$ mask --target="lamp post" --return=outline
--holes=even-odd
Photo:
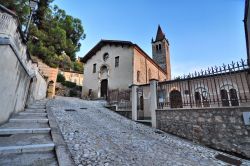
[[[30,13],[29,19],[26,27],[25,34],[26,40],[28,36],[28,34],[29,28],[31,20],[35,10],[37,9],[37,6],[39,2],[39,0],[29,0],[29,4],[31,12]]]

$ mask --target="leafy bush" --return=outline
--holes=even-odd
[[[65,77],[61,74],[59,73],[57,76],[57,82],[61,82],[61,83],[65,82]]]
[[[72,88],[76,87],[76,83],[71,82],[69,81],[64,81],[66,82],[62,82],[62,86],[63,85],[69,88]]]
[[[77,91],[75,90],[70,90],[69,95],[71,97],[77,97]]]

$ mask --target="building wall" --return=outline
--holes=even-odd
[[[68,81],[76,83],[76,85],[81,86],[83,85],[83,74],[74,72],[58,71],[65,77],[66,82],[67,81]]]
[[[84,69],[83,92],[83,96],[88,96],[89,89],[92,89],[93,97],[94,98],[100,97],[100,84],[102,79],[107,78],[108,80],[108,89],[112,90],[113,89],[128,89],[128,88],[132,83],[132,63],[133,51],[132,47],[123,46],[107,45],[101,48],[92,58],[88,60],[86,64],[84,64]],[[100,74],[100,69],[102,65],[106,65],[108,68],[108,75],[104,76]],[[115,57],[116,57],[119,56],[119,67],[115,67]],[[109,54],[109,58],[105,62],[103,59],[104,52]],[[96,73],[93,73],[93,64],[96,64]]]
[[[0,75],[1,79],[0,84],[0,117],[0,123],[7,121],[11,114],[15,112],[19,112],[23,110],[25,103],[29,86],[30,80],[31,79],[28,74],[23,68],[10,46],[6,45],[0,45],[0,50],[1,54],[0,59]]]
[[[234,152],[242,155],[249,158],[250,156],[250,145],[249,141],[250,135],[250,126],[245,126],[243,119],[243,112],[249,112],[250,107],[227,107],[223,108],[217,108],[183,109],[178,109],[156,110],[156,114],[157,128],[166,132],[171,133],[208,146],[225,151]]]
[[[0,57],[0,79],[1,77],[0,86],[0,123],[3,123],[7,121],[11,114],[23,111],[27,100],[30,86],[31,79],[37,77],[37,69],[33,66],[30,58],[27,53],[27,49],[26,44],[22,38],[20,29],[18,28],[19,24],[16,17],[14,13],[5,8],[0,6]],[[35,98],[40,95],[34,93]],[[39,97],[42,98],[42,96]]]
[[[149,80],[152,79],[156,79],[160,81],[162,81],[166,79],[166,77],[164,73],[160,70],[159,71],[158,66],[155,65],[148,59],[138,50],[135,47],[134,51],[133,68],[133,84],[138,84],[136,85],[145,84],[149,83]],[[137,78],[137,73],[139,70],[140,74],[139,81]]]
[[[217,107],[222,105],[221,100],[222,102],[221,95],[221,90],[224,89],[228,92],[228,97],[230,97],[229,90],[233,88],[237,91],[237,98],[240,106],[249,106],[249,103],[244,99],[250,99],[250,93],[248,83],[249,77],[245,71],[241,71],[241,72],[224,75],[218,76],[212,76],[204,78],[200,78],[185,80],[177,80],[167,84],[159,83],[158,90],[159,95],[161,90],[164,94],[158,102],[163,102],[163,108],[170,108],[170,104],[171,102],[170,97],[170,93],[175,90],[179,91],[181,94],[181,99],[183,104],[183,108],[188,108],[193,107],[197,107],[195,99],[195,92],[200,92],[201,95],[203,91],[206,92],[206,97],[208,101],[209,105],[208,106],[204,106],[203,101],[201,96],[201,104],[199,107]],[[186,90],[189,93],[185,93]],[[231,107],[231,102],[229,102],[229,103]],[[168,105],[165,104],[168,103]]]

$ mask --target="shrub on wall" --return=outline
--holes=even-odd
[[[57,76],[57,82],[61,82],[61,83],[65,82],[65,77],[61,74],[59,73]]]
[[[71,97],[77,97],[77,91],[75,90],[70,90],[69,95]]]
[[[76,83],[74,83],[69,81],[66,81],[62,82],[62,84],[63,85],[69,88],[73,88],[76,87]]]

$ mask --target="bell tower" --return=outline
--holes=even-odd
[[[152,50],[153,60],[164,70],[167,75],[167,80],[170,80],[171,78],[171,71],[170,60],[169,43],[168,39],[166,39],[165,35],[162,30],[159,24],[155,40],[152,37]]]

